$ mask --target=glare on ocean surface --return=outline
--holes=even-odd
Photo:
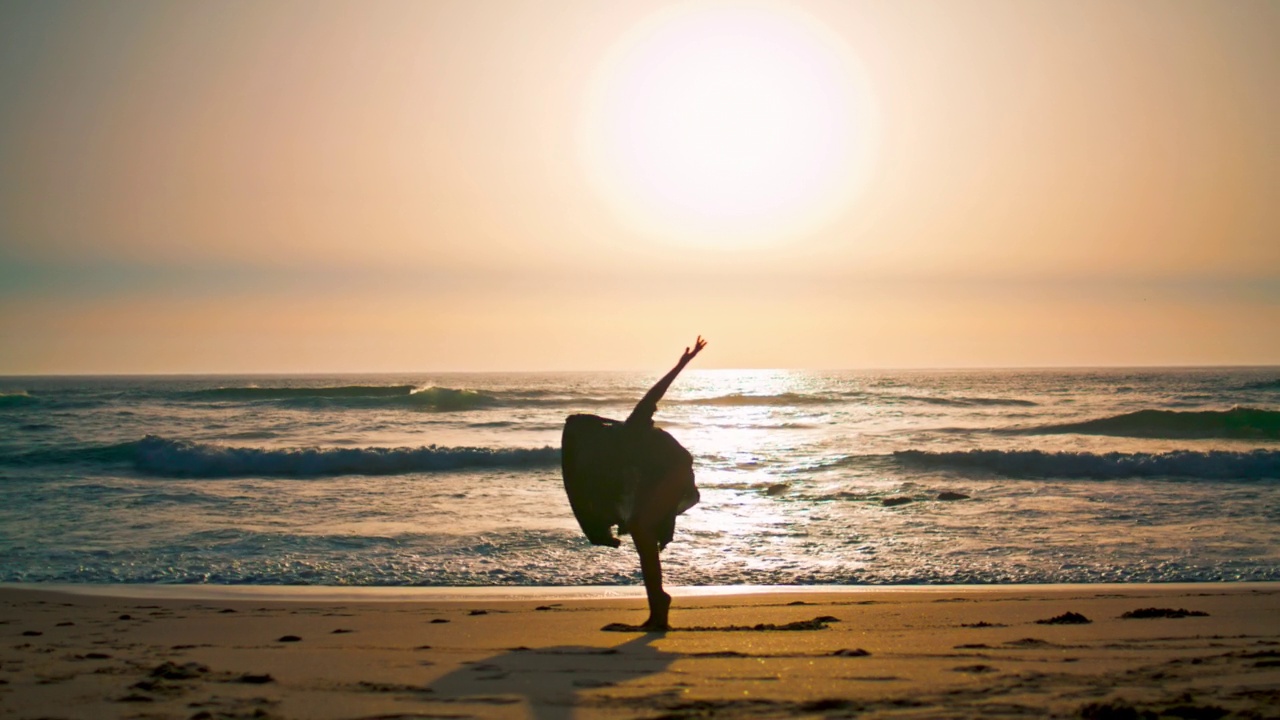
[[[873,143],[874,112],[862,74],[848,47],[813,20],[793,9],[761,3],[703,3],[658,13],[623,39],[598,74],[586,109],[581,137],[584,161],[597,188],[636,229],[657,235],[697,241],[757,241],[804,233],[833,216],[855,188]]]

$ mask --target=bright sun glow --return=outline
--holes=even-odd
[[[874,114],[861,72],[846,46],[812,19],[793,10],[768,4],[735,2],[692,5],[660,13],[624,37],[600,71],[584,116],[583,157],[594,183],[610,203],[640,232],[684,240],[729,241],[773,240],[813,231],[834,216],[851,196],[866,169],[874,132]]]

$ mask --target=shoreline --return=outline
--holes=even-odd
[[[339,720],[461,718],[564,720],[642,718],[756,718],[797,717],[932,718],[1148,717],[1251,718],[1280,716],[1280,582],[1179,584],[732,588],[733,592],[678,592],[667,634],[609,629],[644,619],[643,596],[599,595],[556,599],[565,588],[473,588],[343,589],[346,595],[323,595],[329,588],[238,586],[229,594],[201,599],[61,591],[45,585],[0,586],[0,716],[20,718],[293,719]],[[81,590],[116,592],[166,586],[77,586]],[[1151,608],[1163,609],[1154,618],[1124,617]]]
[[[108,598],[199,601],[226,600],[323,603],[354,602],[457,602],[473,600],[497,601],[645,599],[643,585],[553,586],[357,586],[267,585],[51,583],[0,583],[0,593],[10,590]],[[912,585],[765,585],[667,586],[666,591],[676,598],[735,597],[763,595],[815,594],[828,595],[895,593],[951,593],[980,594],[1014,592],[1083,592],[1096,591],[1119,592],[1145,588],[1181,592],[1210,588],[1220,589],[1237,587],[1280,592],[1280,581],[1207,581],[1166,583],[1071,583]]]

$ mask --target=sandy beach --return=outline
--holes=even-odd
[[[644,619],[643,600],[597,590],[430,593],[268,588],[184,596],[148,589],[92,595],[19,586],[0,587],[0,718],[403,718],[916,717],[1280,717],[1280,584],[1234,584],[953,587],[703,593],[677,590],[672,632],[653,634],[603,629]],[[1123,617],[1153,607],[1157,617]]]

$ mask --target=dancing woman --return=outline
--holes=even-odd
[[[580,526],[593,544],[617,547],[621,544],[611,530],[617,524],[619,535],[630,533],[640,560],[650,614],[641,628],[648,630],[667,630],[671,597],[663,590],[660,552],[673,539],[675,518],[699,501],[690,454],[670,434],[653,426],[653,417],[659,401],[684,367],[707,345],[700,335],[691,349],[687,347],[676,365],[647,392],[624,422],[583,414],[571,415],[566,422],[562,438],[562,459],[565,488]]]

